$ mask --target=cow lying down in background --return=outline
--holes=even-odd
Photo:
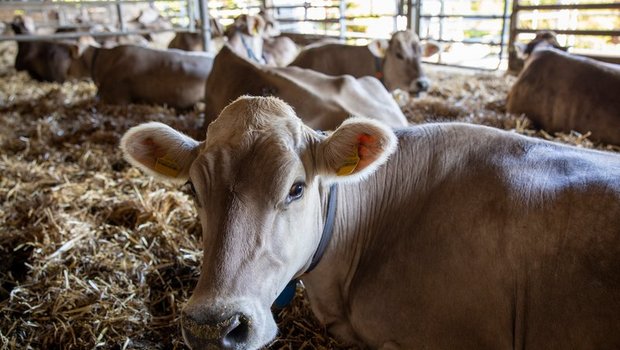
[[[552,32],[541,32],[525,49],[526,61],[523,69],[507,97],[507,111],[513,113],[524,113],[541,128],[548,131],[567,131],[574,130],[584,133],[591,132],[591,139],[613,144],[620,144],[620,65],[605,63],[596,60],[567,53],[557,48],[558,44]]]
[[[415,95],[428,89],[430,83],[422,71],[421,58],[430,56],[439,51],[439,47],[431,42],[421,43],[417,35],[412,31],[399,31],[394,33],[389,41],[383,39],[375,40],[366,46],[356,46],[330,42],[319,44],[310,45],[301,51],[289,66],[295,66],[312,69],[330,75],[340,75],[349,74],[355,77],[374,76],[381,79],[386,88],[390,91],[397,89],[403,90]]]
[[[124,45],[108,49],[91,47],[85,50],[80,59],[81,63],[81,76],[91,76],[98,89],[98,95],[103,102],[111,104],[145,103],[152,104],[165,104],[172,107],[181,108],[189,108],[203,99],[205,91],[205,83],[211,69],[214,55],[207,53],[187,52],[173,49],[165,50],[153,49],[140,46]]]
[[[207,82],[205,97],[205,127],[217,117],[225,106],[239,97],[245,95],[261,96],[272,95],[279,97],[293,106],[297,114],[310,127],[325,130],[333,130],[352,114],[380,120],[393,127],[407,126],[407,120],[394,100],[377,79],[372,77],[354,78],[350,76],[342,76],[334,77],[310,70],[296,67],[269,67],[257,64],[239,56],[225,45],[215,58],[212,70]]]
[[[378,122],[362,118],[348,119],[328,137],[303,124],[290,106],[273,97],[243,97],[234,102],[209,126],[205,142],[196,141],[161,123],[148,123],[130,129],[121,140],[121,147],[127,160],[152,175],[178,183],[190,183],[202,225],[204,253],[200,279],[181,316],[185,341],[193,348],[257,349],[275,337],[277,329],[269,307],[290,280],[302,278],[314,313],[332,333],[353,344],[377,349],[505,349],[509,348],[582,349],[620,349],[620,155],[574,148],[487,127],[456,123],[426,124],[394,131]]]

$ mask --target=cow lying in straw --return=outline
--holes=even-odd
[[[584,133],[591,132],[591,139],[620,145],[620,65],[600,62],[593,59],[570,54],[559,49],[554,33],[546,31],[538,34],[534,40],[523,50],[526,57],[525,67],[509,93],[507,101],[507,111],[513,113],[524,113],[541,128],[550,131],[569,131],[574,130]]]
[[[208,128],[206,142],[196,141],[161,123],[146,123],[127,131],[120,144],[127,159],[148,173],[180,183],[191,183],[203,230],[204,257],[200,279],[182,315],[184,339],[193,348],[256,349],[272,340],[278,332],[269,308],[290,280],[302,278],[314,312],[332,333],[349,342],[371,348],[391,349],[620,348],[620,155],[580,149],[480,126],[454,123],[422,125],[394,132],[378,122],[361,118],[347,120],[328,137],[305,126],[288,105],[273,97],[243,97],[230,104]]]

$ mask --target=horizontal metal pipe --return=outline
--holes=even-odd
[[[440,42],[451,43],[475,44],[478,44],[492,46],[500,46],[503,44],[499,43],[493,42],[488,42],[469,40],[457,40],[441,39],[437,39],[429,37],[420,37],[420,40],[427,40]]]
[[[620,36],[620,30],[565,30],[549,28],[550,29],[526,29],[516,28],[515,31],[517,33],[536,33],[542,30],[551,30],[557,34],[576,35],[601,36]]]
[[[479,19],[501,19],[505,17],[501,15],[484,15],[462,14],[444,14],[442,15],[420,15],[420,18],[454,18],[459,17],[457,18]],[[511,16],[506,16],[507,19]]]
[[[592,9],[620,9],[620,2],[616,2],[614,3],[606,3],[584,4],[559,4],[537,5],[517,5],[516,8],[519,11],[546,10],[552,10],[575,9],[585,10]]]
[[[51,2],[17,1],[0,1],[0,9],[5,8],[14,8],[35,7],[42,8],[62,6],[68,6],[72,7],[83,6],[104,6],[120,4],[125,5],[144,3],[149,3],[154,0],[112,0],[108,1],[100,0],[98,1],[83,1],[69,2],[61,1]],[[158,0],[156,1],[171,2],[177,2],[180,0]]]
[[[46,35],[29,34],[23,35],[0,35],[0,41],[14,40],[17,41],[47,41],[69,39],[75,39],[82,36],[101,37],[121,36],[128,35],[135,35],[150,34],[166,32],[182,32],[187,31],[187,28],[176,28],[172,29],[152,30],[145,30],[127,31],[123,32],[119,31],[115,32],[98,32],[94,33],[88,32],[69,32],[57,33]]]

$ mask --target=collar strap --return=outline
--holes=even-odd
[[[241,40],[241,41],[247,52],[248,57],[258,63],[261,63],[259,58],[257,58],[251,47],[248,45],[245,39],[243,34],[239,33]]]
[[[93,56],[91,60],[91,64],[90,71],[92,81],[95,82],[95,75],[94,77],[95,72],[95,68],[96,60],[97,60],[100,49],[95,47],[94,49]]]
[[[337,193],[338,188],[335,183],[330,186],[330,188],[328,196],[327,213],[326,219],[322,234],[321,239],[313,257],[310,265],[304,273],[308,273],[312,271],[320,261],[332,237],[336,211],[337,205]]]
[[[383,64],[383,59],[379,57],[373,55],[375,66],[375,77],[378,79],[383,83],[384,83]]]

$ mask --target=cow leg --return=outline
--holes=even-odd
[[[399,345],[393,342],[387,342],[380,347],[379,350],[400,350],[401,348]]]
[[[112,88],[98,88],[98,95],[101,101],[108,104],[123,105],[128,104],[132,102],[131,97],[129,93],[127,88],[124,88],[122,84],[117,84],[119,85]]]
[[[364,342],[360,340],[356,333],[351,326],[350,322],[344,321],[335,321],[337,322],[330,323],[327,328],[330,334],[334,335],[336,338],[351,344],[360,345],[364,344]]]

